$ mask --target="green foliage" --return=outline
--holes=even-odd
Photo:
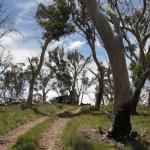
[[[4,73],[3,82],[2,87],[3,85],[3,91],[7,91],[7,96],[13,99],[14,98],[18,98],[19,96],[19,98],[23,95],[25,83],[25,79],[26,79],[23,69],[23,67],[26,65],[23,63],[16,63],[18,64],[11,65],[10,69],[8,70]]]
[[[150,63],[150,53],[147,53],[145,56],[145,63],[148,64]]]
[[[141,64],[132,63],[131,65],[132,75],[131,76],[133,84],[136,86],[136,85],[140,79],[141,75],[142,77],[143,71],[143,65]]]
[[[140,80],[140,79],[145,71],[146,71],[146,68],[148,68],[150,60],[150,54],[148,53],[146,54],[144,55],[146,56],[144,56],[142,64],[136,63],[137,62],[132,62],[130,65],[130,69],[132,72],[131,76],[133,84],[134,84],[135,87],[136,85]]]
[[[54,4],[53,5],[45,6],[43,3],[39,4],[38,9],[35,16],[38,23],[45,31],[43,38],[45,39],[52,40],[59,40],[60,36],[64,36],[69,34],[74,31],[74,27],[69,20],[70,20],[71,7],[67,4],[66,0],[54,0]]]
[[[58,91],[62,94],[66,93],[67,90],[70,89],[70,88],[72,84],[72,78],[68,69],[68,63],[65,57],[64,48],[62,47],[63,48],[59,47],[54,48],[53,50],[49,51],[49,62],[46,63],[47,67],[49,67],[51,71],[54,75],[53,76],[54,79],[56,79],[56,82],[53,83],[53,89]]]
[[[74,51],[70,51],[66,53],[65,52],[63,47],[57,47],[55,48],[49,52],[49,62],[46,63],[47,67],[49,67],[51,71],[52,71],[54,75],[54,79],[56,79],[56,81],[53,85],[53,89],[58,91],[63,95],[64,95],[69,92],[71,96],[77,96],[75,95],[80,92],[77,91],[77,82],[81,81],[84,87],[88,88],[92,83],[86,75],[87,68],[86,68],[89,63],[90,63],[91,59],[91,57],[86,57],[86,58],[80,53],[76,50]]]

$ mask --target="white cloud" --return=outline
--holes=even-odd
[[[82,47],[85,43],[85,41],[77,41],[73,42],[69,43],[69,44],[66,48],[70,50],[78,49],[78,48]]]
[[[37,3],[52,4],[53,2],[53,0],[32,0]]]
[[[63,45],[63,41],[53,41],[55,42],[51,42],[49,45],[49,49],[52,49],[57,47],[58,46],[62,46]]]
[[[11,48],[15,46],[16,44],[21,42],[22,40],[23,42],[23,36],[21,34],[17,33],[13,33],[15,32],[8,34],[10,35],[5,36],[1,39],[0,40],[1,45],[2,45],[7,48]]]
[[[14,60],[13,58],[14,62],[19,63],[17,62],[21,63],[23,62],[26,63],[27,62],[27,58],[30,57],[34,56],[38,56],[38,55],[40,51],[40,49],[37,49],[39,50],[28,48],[30,49],[20,48],[16,48],[12,50],[11,51],[11,52],[13,56]]]
[[[49,100],[53,98],[58,96],[58,94],[54,91],[51,90],[47,95],[47,100]]]

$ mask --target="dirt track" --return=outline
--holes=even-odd
[[[48,119],[47,115],[46,117],[45,115],[44,117],[37,119],[26,124],[14,130],[3,136],[0,136],[0,150],[9,150],[16,142],[19,136],[23,135],[24,134],[28,131],[33,127],[38,124]]]
[[[61,117],[63,118],[58,118],[55,122],[46,129],[45,130],[42,136],[39,141],[40,149],[41,150],[60,150],[62,149],[61,136],[64,129],[67,124],[71,119],[71,117]],[[80,108],[75,111],[71,113],[75,114],[78,113],[80,110]]]

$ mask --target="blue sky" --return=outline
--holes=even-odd
[[[48,4],[52,3],[52,0],[5,0],[6,7],[7,7],[10,13],[14,16],[15,16],[15,27],[20,33],[21,34],[15,33],[10,34],[11,38],[7,36],[3,41],[7,48],[11,50],[16,62],[18,62],[25,61],[27,57],[31,56],[35,56],[39,55],[40,51],[40,46],[39,42],[41,41],[42,34],[42,30],[40,26],[38,25],[37,24],[34,18],[35,13],[38,5],[38,3],[42,2],[43,3]],[[63,44],[66,49],[79,49],[85,56],[89,56],[91,53],[89,47],[84,39],[80,36],[76,34],[70,36],[69,37],[61,38],[61,41],[59,43]],[[98,50],[103,48],[97,43],[97,45],[98,51],[97,49],[97,54],[101,60],[105,60],[106,58],[106,54],[104,54],[104,50]]]
[[[35,56],[39,56],[40,52],[40,43],[42,35],[42,30],[40,26],[38,26],[34,18],[35,13],[38,5],[41,2],[48,4],[52,3],[52,0],[6,0],[3,2],[5,2],[7,9],[12,15],[13,16],[15,16],[15,28],[20,32],[18,33],[12,33],[1,41],[5,46],[8,50],[10,50],[13,55],[15,63],[16,62],[25,62],[27,61],[27,57]],[[80,52],[86,56],[88,56],[92,53],[87,43],[82,37],[77,34],[75,34],[67,37],[63,37],[59,42],[53,43],[49,46],[50,49],[52,45],[61,44],[63,44],[66,50],[77,49],[79,49]],[[104,65],[108,61],[107,56],[104,49],[100,46],[99,42],[97,42],[97,55],[100,61],[103,61]],[[91,67],[94,71],[98,70],[96,68],[95,62],[91,63]],[[94,93],[94,88],[92,87],[89,92]]]
[[[27,57],[35,56],[39,56],[41,51],[40,48],[40,43],[42,35],[42,31],[41,27],[37,24],[34,18],[35,13],[39,2],[44,2],[45,4],[52,3],[52,0],[5,0],[5,3],[7,8],[12,15],[13,16],[15,16],[15,28],[20,32],[18,33],[12,33],[8,36],[3,39],[2,42],[8,50],[10,50],[13,55],[15,63],[16,62],[27,62]],[[87,56],[91,55],[91,51],[86,41],[81,36],[77,34],[74,34],[66,37],[62,37],[60,41],[58,42],[54,42],[50,44],[49,49],[54,45],[61,44],[63,44],[65,49],[67,50],[71,50],[78,49],[83,55]],[[101,61],[106,62],[106,56],[107,56],[105,52],[100,45],[98,41],[97,44],[97,55]],[[95,88],[91,87],[88,92],[91,97],[91,99],[94,99],[94,94]],[[97,69],[97,68],[94,62],[90,64],[90,66],[96,73]],[[54,96],[56,94],[51,92],[50,94]],[[93,76],[90,73],[89,76]]]

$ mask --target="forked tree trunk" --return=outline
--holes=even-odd
[[[114,118],[112,128],[108,133],[107,137],[116,139],[122,137],[129,135],[130,131],[131,131],[130,116],[130,90],[128,73],[125,58],[124,52],[124,48],[122,42],[122,36],[119,34],[116,35],[118,36],[114,36],[114,34],[108,21],[99,9],[96,0],[85,0],[87,8],[88,13],[92,20],[97,30],[107,52],[112,69],[113,76],[114,82],[114,94],[115,98],[114,109]]]
[[[35,82],[35,81],[41,70],[44,60],[45,53],[47,49],[49,43],[48,39],[47,42],[46,40],[43,46],[42,45],[42,50],[39,63],[37,67],[37,69],[33,75],[32,76],[30,82],[29,88],[29,92],[27,100],[27,104],[29,108],[30,107],[31,109],[32,105],[33,97],[33,93]]]

